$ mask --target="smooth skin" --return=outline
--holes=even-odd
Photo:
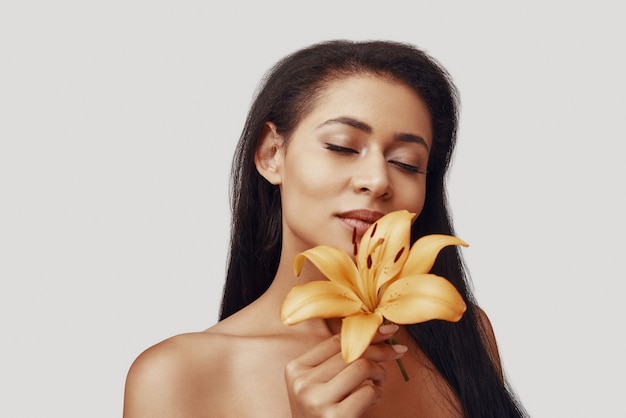
[[[461,417],[458,401],[448,385],[403,328],[395,325],[383,325],[373,342],[360,359],[346,366],[340,355],[340,320],[311,319],[292,326],[281,324],[279,312],[281,303],[292,286],[321,278],[320,273],[308,262],[299,278],[294,275],[291,263],[296,254],[317,245],[335,245],[352,254],[352,234],[355,226],[359,232],[370,223],[362,218],[404,209],[420,214],[424,202],[427,162],[432,140],[430,115],[421,98],[407,86],[376,76],[354,75],[330,82],[310,113],[302,119],[289,139],[282,137],[272,123],[267,123],[255,159],[257,169],[270,182],[280,188],[283,207],[283,247],[276,277],[267,292],[247,307],[203,332],[178,335],[155,345],[141,354],[131,366],[126,383],[124,418],[215,417],[257,418],[304,417]],[[500,368],[495,340],[487,317],[483,316],[494,361]],[[410,382],[404,381],[395,361],[402,357]],[[393,335],[400,343],[396,347],[382,342]]]

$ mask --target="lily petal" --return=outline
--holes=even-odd
[[[358,250],[357,259],[358,268],[362,273],[362,278],[366,274],[367,288],[367,294],[374,298],[369,304],[375,304],[377,292],[381,285],[396,277],[400,271],[409,253],[410,241],[410,227],[416,214],[403,210],[399,210],[386,215],[373,224],[363,236]]]
[[[341,337],[341,343],[342,355],[345,362],[349,363],[359,358],[367,348],[371,342],[378,328],[383,323],[383,318],[381,314],[377,313],[362,312],[357,314],[345,317],[342,322]]]
[[[293,263],[294,272],[299,276],[306,258],[313,263],[327,279],[338,284],[351,289],[356,292],[359,273],[356,266],[348,254],[344,251],[338,248],[324,245],[320,245],[305,251],[295,256]]]
[[[400,324],[412,324],[437,319],[455,322],[460,320],[466,309],[466,305],[456,288],[445,278],[432,274],[422,274],[403,277],[390,284],[382,295],[377,311],[390,321]]]
[[[292,325],[313,317],[324,318],[333,318],[342,317],[354,314],[361,311],[362,302],[355,293],[349,289],[332,282],[321,280],[311,282],[293,287],[284,300],[281,307],[281,321],[287,325]]]
[[[403,210],[398,210],[387,214],[370,226],[363,236],[359,245],[357,258],[359,267],[366,266],[368,256],[372,255],[374,264],[378,264],[381,259],[388,258],[390,252],[394,258],[399,249],[410,244],[410,226],[416,214]],[[378,243],[381,238],[383,239],[383,248],[380,248],[372,254],[372,250]],[[405,259],[408,254],[404,254]]]
[[[467,247],[469,244],[462,240],[454,236],[442,234],[434,234],[421,237],[414,243],[402,270],[402,276],[429,273],[440,251],[445,247],[452,245],[459,245]]]

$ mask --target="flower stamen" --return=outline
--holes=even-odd
[[[402,247],[396,255],[393,262],[395,263],[399,260],[401,256],[404,251],[405,247]]]

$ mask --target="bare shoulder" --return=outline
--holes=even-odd
[[[138,356],[131,366],[127,376],[124,400],[124,418],[161,418],[191,416],[198,418],[220,416],[226,417],[261,416],[275,417],[288,415],[288,402],[284,388],[283,372],[286,359],[295,357],[293,344],[285,344],[285,338],[263,322],[264,315],[253,309],[239,312],[202,332],[181,334],[165,340],[147,349]],[[246,394],[246,403],[241,402],[241,394]]]
[[[227,336],[217,333],[205,331],[178,335],[167,339],[147,349],[138,356],[131,366],[127,375],[124,400],[124,417],[160,417],[179,416],[186,405],[194,405],[194,400],[198,395],[197,388],[203,388],[203,394],[211,393],[217,382],[209,377],[219,376],[228,367],[229,361]]]

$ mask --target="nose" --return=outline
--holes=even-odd
[[[369,193],[375,198],[382,198],[386,199],[391,197],[392,193],[388,170],[388,166],[384,156],[373,153],[368,153],[360,158],[359,164],[355,167],[355,171],[352,177],[352,186],[355,193]]]

